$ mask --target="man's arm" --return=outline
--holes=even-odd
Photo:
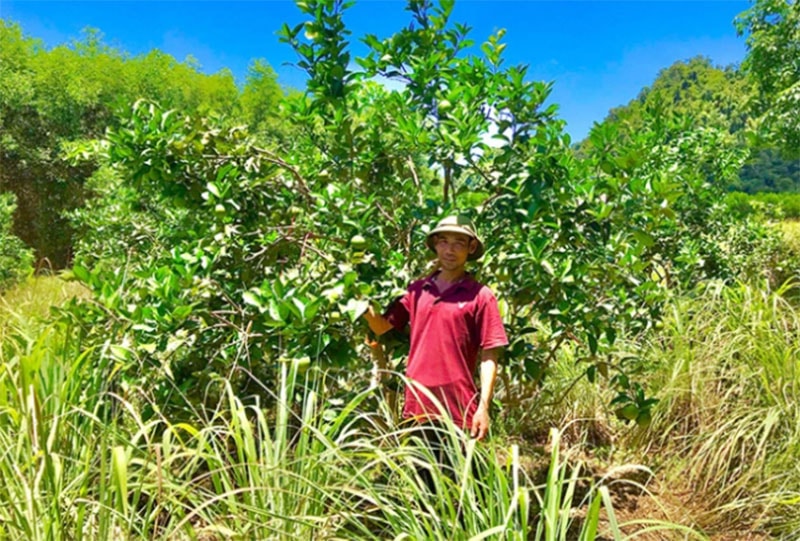
[[[473,418],[471,429],[471,436],[480,440],[484,439],[488,432],[490,424],[489,412],[495,384],[497,373],[498,360],[502,351],[501,347],[481,351],[480,374],[480,396],[478,408]]]
[[[383,379],[388,376],[387,370],[388,364],[383,346],[377,338],[395,328],[390,321],[380,314],[376,313],[370,302],[366,311],[363,315],[376,338],[366,337],[365,342],[370,349],[375,362],[371,384],[371,388],[378,387]],[[393,403],[394,399],[392,392],[388,390],[384,390],[385,395],[388,403]]]

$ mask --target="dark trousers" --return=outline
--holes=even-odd
[[[464,454],[463,442],[455,442],[446,427],[436,422],[417,423],[410,435],[417,437],[420,441],[430,452],[434,461],[431,466],[418,466],[415,471],[426,486],[434,495],[437,491],[434,474],[431,470],[434,466],[453,482],[457,482],[458,471],[460,462],[457,458],[457,453]],[[472,459],[471,471],[474,478],[479,481],[481,476],[479,461]]]
[[[445,427],[435,422],[426,422],[416,426],[413,433],[430,452],[435,462],[430,466],[435,466],[447,476],[450,480],[455,481],[456,473],[453,453],[458,452],[453,447]],[[433,495],[437,492],[434,474],[429,466],[418,466],[416,470],[418,475]]]

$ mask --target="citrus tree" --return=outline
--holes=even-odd
[[[653,401],[635,381],[636,359],[618,359],[611,354],[618,335],[644,331],[656,323],[669,286],[729,272],[717,242],[726,222],[717,214],[716,195],[743,158],[718,131],[695,128],[683,119],[656,113],[639,133],[620,146],[612,124],[596,129],[585,157],[577,158],[556,107],[545,105],[551,86],[530,80],[525,66],[504,66],[502,32],[492,35],[474,53],[468,27],[450,22],[453,2],[410,1],[411,23],[388,38],[364,37],[369,53],[353,62],[343,15],[350,4],[335,0],[298,1],[305,22],[284,28],[280,38],[293,47],[308,78],[307,92],[284,99],[292,137],[264,141],[212,117],[193,118],[141,101],[102,142],[75,151],[75,158],[94,156],[106,164],[103,197],[93,202],[82,218],[84,237],[74,274],[97,291],[100,303],[76,313],[87,334],[113,345],[127,379],[157,389],[162,405],[180,391],[199,401],[213,398],[219,375],[237,375],[241,393],[258,391],[260,380],[268,391],[277,373],[315,366],[346,369],[329,381],[346,393],[366,383],[371,366],[365,357],[360,316],[369,301],[385,306],[415,277],[423,275],[432,256],[423,247],[428,227],[444,214],[459,212],[476,218],[488,249],[478,274],[497,291],[512,342],[506,354],[507,399],[523,400],[529,383],[541,382],[562,347],[569,345],[590,379],[606,379],[619,393],[615,400],[626,418],[647,422]],[[113,228],[120,241],[110,245],[101,241],[104,228]],[[392,91],[375,81],[377,75],[403,83]],[[395,351],[392,367],[403,358]]]

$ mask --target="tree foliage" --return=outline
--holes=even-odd
[[[800,159],[787,159],[776,149],[761,149],[754,153],[739,173],[739,181],[734,185],[734,189],[749,193],[770,192],[775,193],[800,192]]]
[[[0,189],[13,191],[17,195],[19,207],[14,231],[36,251],[37,257],[47,257],[55,267],[64,267],[71,255],[72,232],[65,212],[80,207],[87,197],[84,182],[96,168],[92,163],[71,164],[64,159],[64,152],[73,142],[101,137],[107,128],[116,126],[116,111],[130,107],[140,97],[148,98],[180,111],[201,115],[212,111],[230,118],[242,115],[258,129],[271,112],[278,112],[274,100],[265,100],[257,113],[251,96],[254,92],[274,95],[282,93],[274,78],[269,77],[269,66],[262,62],[254,68],[261,75],[254,75],[245,88],[243,101],[230,71],[226,70],[210,75],[202,74],[191,60],[180,62],[157,50],[135,57],[105,45],[99,31],[87,28],[81,40],[47,50],[37,41],[25,36],[18,25],[0,20]]]
[[[751,7],[737,17],[736,24],[739,34],[747,36],[748,53],[742,67],[752,79],[759,92],[752,106],[760,121],[761,134],[764,139],[795,157],[800,156],[800,124],[798,112],[800,108],[800,4],[794,0],[756,0]]]
[[[178,391],[198,401],[214,399],[219,375],[251,373],[269,383],[289,364],[345,369],[346,378],[330,377],[334,387],[349,393],[369,378],[359,316],[369,301],[385,306],[403,291],[409,280],[426,272],[431,258],[423,243],[428,227],[444,214],[459,212],[474,216],[486,239],[487,253],[477,273],[497,291],[512,344],[507,350],[504,393],[508,401],[524,400],[532,383],[541,383],[561,349],[569,346],[591,380],[606,380],[618,393],[615,403],[631,417],[646,423],[653,401],[636,382],[637,359],[614,357],[617,337],[653,327],[671,287],[688,288],[707,277],[734,278],[750,245],[727,242],[735,228],[720,205],[722,188],[739,170],[745,154],[726,130],[699,126],[691,119],[668,111],[644,110],[640,128],[622,137],[617,123],[595,127],[582,156],[576,156],[555,106],[544,107],[550,86],[528,80],[526,66],[504,66],[502,32],[490,36],[474,55],[468,27],[450,22],[452,2],[409,2],[411,23],[387,38],[363,37],[369,51],[354,72],[343,17],[347,2],[316,0],[297,3],[306,21],[283,29],[280,37],[294,49],[309,81],[306,92],[283,99],[292,136],[270,145],[213,115],[200,118],[141,101],[101,141],[73,149],[75,158],[97,155],[105,165],[92,181],[102,195],[76,216],[82,235],[75,275],[95,291],[100,303],[77,313],[89,338],[115,344],[126,379],[156,389],[162,407]],[[392,91],[371,80],[378,75],[403,83]],[[401,368],[402,346],[389,353],[390,367]],[[239,392],[254,392],[251,379],[241,375]],[[349,241],[357,235],[365,237],[367,246]]]
[[[4,192],[0,194],[0,291],[8,287],[31,271],[32,255],[30,251],[19,238],[12,234],[13,215],[16,205],[15,197],[12,193]]]
[[[246,82],[239,99],[240,114],[238,115],[248,126],[253,133],[262,133],[273,139],[279,138],[286,132],[282,128],[283,123],[278,110],[284,97],[284,93],[277,81],[277,75],[268,62],[262,59],[257,59],[251,63],[246,78]]]
[[[612,109],[604,122],[617,122],[622,124],[626,133],[630,133],[642,126],[644,110],[659,107],[672,112],[690,116],[700,125],[734,133],[739,132],[746,127],[748,116],[747,102],[752,92],[752,85],[744,75],[733,66],[721,68],[713,65],[709,58],[700,56],[684,61],[679,61],[660,71],[652,85],[641,90],[636,99],[631,101],[628,105]]]
[[[743,149],[752,148],[752,142],[748,134],[753,121],[751,102],[755,94],[754,83],[740,70],[733,66],[722,68],[714,66],[709,58],[696,57],[686,61],[679,61],[661,71],[651,86],[643,89],[636,98],[626,105],[612,109],[601,124],[615,123],[621,140],[628,140],[631,135],[643,128],[648,111],[661,111],[667,114],[678,114],[688,117],[695,124],[733,134]],[[800,162],[781,155],[776,146],[769,144],[753,150],[750,157],[728,188],[753,193],[761,191],[785,192],[797,190],[800,177],[795,172]],[[588,139],[578,145],[579,152],[584,152],[589,143]]]

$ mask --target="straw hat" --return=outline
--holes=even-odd
[[[470,219],[464,216],[448,216],[440,221],[437,225],[428,235],[426,241],[428,248],[435,252],[435,246],[433,238],[437,233],[459,233],[464,234],[477,241],[477,249],[467,257],[468,261],[474,261],[480,258],[484,252],[484,247],[483,243],[477,234],[473,223]]]

